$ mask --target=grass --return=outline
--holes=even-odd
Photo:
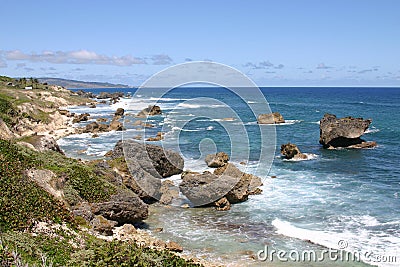
[[[129,242],[115,241],[107,242],[86,234],[80,235],[78,242],[76,235],[69,235],[65,232],[55,237],[49,237],[48,235],[40,234],[33,236],[28,233],[22,233],[10,232],[3,235],[0,239],[0,266],[15,266],[15,257],[25,265],[36,266],[43,266],[44,261],[50,266],[96,266],[100,267],[113,266],[141,266],[145,267],[184,266],[190,267],[199,265],[181,258],[171,252],[154,250],[154,249],[140,247],[134,243]],[[74,247],[71,243],[81,244],[81,247]]]

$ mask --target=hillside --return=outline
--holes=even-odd
[[[133,224],[140,223],[148,217],[148,207],[137,195],[121,182],[122,178],[112,166],[117,166],[120,162],[98,160],[86,162],[66,157],[51,135],[46,133],[50,130],[54,131],[68,124],[71,119],[60,110],[60,106],[86,103],[89,99],[80,96],[60,86],[50,86],[33,79],[14,79],[0,75],[0,266],[200,266],[172,252],[177,250],[173,242],[164,242],[153,237],[144,230],[135,228]],[[25,90],[26,85],[33,89]]]
[[[128,85],[120,84],[114,84],[105,82],[90,82],[73,80],[58,78],[49,78],[43,77],[45,78],[39,78],[39,81],[43,83],[54,84],[56,84],[70,89],[85,88],[129,88],[129,86]]]

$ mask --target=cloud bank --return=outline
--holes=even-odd
[[[126,66],[141,64],[167,65],[172,63],[172,59],[168,55],[162,54],[158,55],[154,55],[148,58],[135,57],[131,55],[119,56],[110,56],[99,54],[95,52],[87,50],[65,51],[44,51],[40,53],[26,53],[19,50],[13,50],[9,51],[0,51],[3,56],[3,61],[0,60],[0,65],[5,64],[5,60],[14,61],[12,60],[17,60],[33,62],[45,62],[55,64],[92,64],[103,65]]]

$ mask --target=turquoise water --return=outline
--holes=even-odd
[[[127,98],[115,105],[101,105],[95,110],[82,107],[70,107],[73,112],[96,112],[92,118],[109,116],[119,107],[125,108],[128,113],[124,124],[129,130],[123,134],[125,139],[136,135],[153,136],[159,131],[165,132],[166,136],[162,144],[167,147],[175,144],[185,158],[185,167],[194,170],[205,170],[204,154],[216,150],[236,153],[233,162],[237,164],[243,160],[247,162],[246,171],[255,173],[264,179],[263,194],[251,197],[247,202],[234,205],[230,211],[222,212],[201,208],[191,209],[152,207],[150,217],[147,221],[149,228],[163,227],[165,232],[158,234],[164,238],[178,241],[198,255],[217,261],[235,263],[239,266],[247,265],[260,266],[270,265],[271,261],[262,262],[254,258],[257,252],[267,246],[272,249],[289,251],[295,249],[300,251],[311,249],[320,252],[327,248],[335,249],[344,244],[345,250],[362,253],[364,262],[382,266],[398,266],[400,262],[400,169],[399,165],[400,123],[398,119],[400,98],[400,88],[262,88],[262,92],[270,105],[271,110],[280,112],[288,123],[270,128],[260,128],[256,123],[256,117],[249,109],[249,105],[263,109],[261,98],[245,101],[223,88],[177,88],[157,101],[157,90],[148,89],[133,98]],[[363,139],[378,142],[378,148],[362,150],[323,150],[319,144],[319,121],[327,111],[340,117],[349,116],[371,118],[373,122]],[[58,142],[68,155],[88,159],[101,158],[121,137],[121,133],[104,133],[98,138],[92,138],[88,135],[69,136]],[[161,116],[152,117],[150,122],[156,126],[144,131],[133,126],[135,118],[131,116],[156,100],[165,113]],[[297,144],[302,152],[312,154],[311,160],[294,162],[283,160],[279,155],[279,145],[289,142]],[[296,264],[304,266],[363,266],[362,262],[353,263],[327,260],[323,262],[305,262]],[[222,102],[192,102],[200,97],[208,97]],[[223,122],[221,118],[232,117],[232,109],[239,115],[234,121]],[[270,153],[259,162],[262,144]],[[275,259],[272,265],[283,265],[288,264]],[[92,91],[119,91],[119,89],[97,89]],[[276,129],[276,152],[270,149],[275,140]],[[136,89],[120,89],[133,94]],[[398,263],[380,262],[394,260]],[[179,177],[173,177],[174,181],[179,182]],[[268,162],[273,159],[272,168]],[[260,137],[265,137],[263,144]]]

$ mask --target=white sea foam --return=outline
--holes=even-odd
[[[332,229],[320,231],[307,229],[298,227],[286,221],[281,220],[277,218],[272,221],[272,225],[277,229],[276,232],[282,235],[307,241],[329,248],[336,249],[343,249],[352,253],[360,253],[361,260],[370,264],[384,267],[385,266],[398,266],[389,263],[377,262],[372,262],[364,256],[366,252],[371,253],[374,255],[389,256],[396,256],[399,260],[398,249],[400,242],[400,237],[392,235],[385,235],[380,232],[375,232],[369,229],[374,226],[381,225],[377,219],[368,215],[348,217],[347,220],[339,222],[337,229]],[[344,243],[346,247],[341,247]]]
[[[282,160],[285,161],[302,161],[313,160],[318,158],[318,155],[310,153],[302,153],[308,157],[304,159],[300,158],[284,159]]]
[[[380,129],[374,128],[370,128],[372,129],[368,129],[363,133],[367,134],[370,134],[380,132]]]
[[[206,128],[207,131],[211,131],[215,128],[213,126],[209,126]]]

